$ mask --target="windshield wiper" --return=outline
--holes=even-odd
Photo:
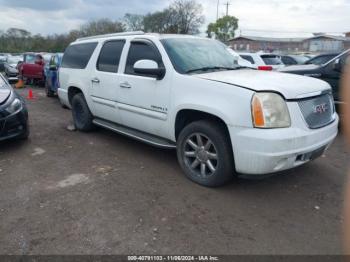
[[[186,73],[190,73],[200,71],[218,70],[234,70],[242,68],[238,66],[236,67],[224,67],[218,66],[214,66],[212,67],[204,67],[195,69],[191,69],[185,72]]]

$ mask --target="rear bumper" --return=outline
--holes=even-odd
[[[70,108],[71,108],[71,106],[69,102],[68,93],[68,91],[64,89],[60,88],[57,89],[57,94],[59,98],[61,103],[66,106]]]
[[[7,117],[0,119],[0,141],[1,141],[13,138],[19,137],[27,133],[29,129],[28,124],[28,114],[27,110],[25,106],[23,106],[22,109]]]
[[[322,128],[310,130],[310,129],[293,127],[281,129],[263,129],[236,127],[229,126],[229,130],[233,147],[234,156],[236,171],[243,174],[258,175],[273,173],[293,168],[313,160],[307,157],[310,153],[322,148],[328,148],[337,135],[339,118],[336,115],[336,119],[330,124]]]

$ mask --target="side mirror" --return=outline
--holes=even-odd
[[[342,66],[341,61],[342,60],[338,59],[334,62],[333,66],[333,70],[339,72],[343,71],[342,70]]]
[[[156,62],[152,60],[140,60],[135,63],[133,68],[136,74],[147,75],[156,77],[158,81],[164,78],[165,74],[165,68],[159,67],[157,62]]]

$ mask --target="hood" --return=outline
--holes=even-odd
[[[242,87],[256,91],[274,91],[282,94],[287,99],[292,99],[311,96],[320,91],[330,90],[329,84],[323,81],[314,78],[290,74],[286,74],[277,72],[252,70],[248,69],[240,69],[242,70],[224,71],[200,74],[192,75],[195,77],[208,80],[221,82]]]
[[[311,71],[319,69],[321,67],[318,65],[309,64],[307,65],[294,65],[285,67],[279,70],[281,72],[288,72],[305,71]]]
[[[4,103],[7,100],[11,93],[11,90],[9,89],[1,89],[0,87],[0,104]]]

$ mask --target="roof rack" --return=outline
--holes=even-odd
[[[133,31],[131,32],[127,32],[117,33],[107,34],[92,36],[79,38],[75,41],[80,41],[92,39],[104,38],[108,37],[121,36],[141,35],[143,35],[146,33],[142,31]]]

